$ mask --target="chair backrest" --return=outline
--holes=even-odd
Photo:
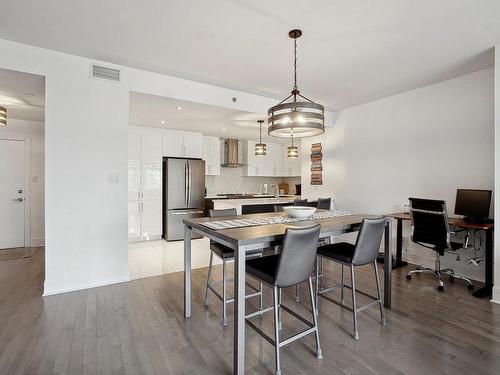
[[[287,228],[285,234],[281,251],[279,257],[278,265],[274,280],[274,284],[279,287],[286,287],[298,284],[306,280],[311,276],[316,257],[318,241],[320,230],[320,224],[315,226],[302,228]]]
[[[428,245],[432,245],[435,250],[441,251],[450,247],[450,231],[448,221],[446,202],[442,200],[425,199],[417,198],[409,198],[410,206],[410,213],[412,226],[411,237],[412,241],[419,244]]]
[[[331,198],[318,198],[317,204],[317,208],[319,209],[330,210],[331,204]]]
[[[307,199],[295,199],[293,203],[294,206],[303,206],[307,204]]]
[[[235,216],[237,215],[237,211],[235,208],[232,208],[228,209],[223,209],[215,210],[213,209],[209,210],[209,217],[220,217],[231,216]]]
[[[374,262],[378,255],[385,226],[386,220],[385,216],[380,218],[368,219],[364,219],[361,224],[355,246],[352,262],[355,265],[362,265]]]
[[[274,205],[274,212],[284,212],[284,206],[282,205]]]

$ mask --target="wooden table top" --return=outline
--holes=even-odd
[[[249,218],[276,216],[283,215],[283,213],[268,213],[209,218],[208,217],[188,219],[184,219],[184,224],[209,237],[215,239],[219,239],[234,246],[249,245],[251,244],[281,240],[287,228],[305,227],[320,224],[321,228],[320,236],[325,235],[333,230],[347,229],[360,224],[364,218],[370,218],[381,217],[376,215],[369,215],[361,214],[313,220],[307,220],[283,224],[273,224],[214,230],[202,225],[203,222],[214,221]]]
[[[490,230],[494,228],[494,222],[482,223],[476,223],[464,220],[463,218],[453,217],[449,217],[449,224],[462,228],[475,229],[486,230]],[[409,213],[399,213],[393,213],[385,215],[387,217],[391,217],[396,219],[405,220],[411,220]]]

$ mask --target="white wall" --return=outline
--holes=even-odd
[[[8,126],[0,127],[0,138],[24,140],[29,147],[29,169],[25,189],[26,194],[25,197],[29,208],[27,211],[29,224],[25,240],[26,246],[42,246],[44,243],[44,147],[44,123],[36,121],[27,121],[8,118]],[[2,162],[10,163],[14,160],[2,160]]]
[[[495,142],[495,190],[496,192],[500,191],[500,175],[499,171],[500,165],[500,45],[495,46],[495,75],[494,79],[495,101],[494,116],[495,120],[495,134],[494,138]],[[500,303],[500,231],[497,229],[494,233],[494,279],[493,300]],[[495,194],[495,217],[500,219],[500,194]]]
[[[341,111],[334,126],[319,138],[323,145],[324,186],[311,186],[309,179],[309,161],[310,145],[318,139],[303,140],[302,180],[304,195],[313,198],[319,196],[334,196],[339,207],[367,213],[385,213],[402,211],[402,206],[410,196],[446,199],[449,210],[454,211],[456,188],[493,188],[494,121],[493,116],[494,99],[493,94],[493,68],[481,71]],[[475,277],[482,278],[482,272],[466,267]],[[426,253],[420,248],[415,250],[418,255]],[[432,253],[427,253],[426,259],[432,261]]]
[[[89,79],[89,68],[92,60],[7,41],[0,39],[0,68],[38,74],[46,77],[45,159],[45,173],[46,276],[44,294],[50,294],[128,280],[127,211],[127,145],[128,103],[130,91],[163,96],[253,112],[266,113],[267,108],[275,104],[275,100],[254,95],[135,69],[121,67],[123,80],[118,84]],[[107,172],[118,172],[121,177],[121,184],[108,184]],[[235,104],[232,100],[233,96],[239,98]]]

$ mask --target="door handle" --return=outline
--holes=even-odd
[[[22,202],[25,200],[22,198],[15,198],[17,199],[12,199],[13,202]]]
[[[191,197],[192,179],[192,171],[188,161],[188,208],[191,202]]]
[[[185,173],[185,177],[184,181],[185,185],[185,201],[186,207],[188,204],[188,170],[187,172],[188,167],[188,163],[186,160],[185,165],[184,171]]]

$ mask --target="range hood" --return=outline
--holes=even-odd
[[[239,148],[237,139],[226,139],[224,142],[224,162],[220,165],[223,167],[236,168],[245,166],[239,161]]]

